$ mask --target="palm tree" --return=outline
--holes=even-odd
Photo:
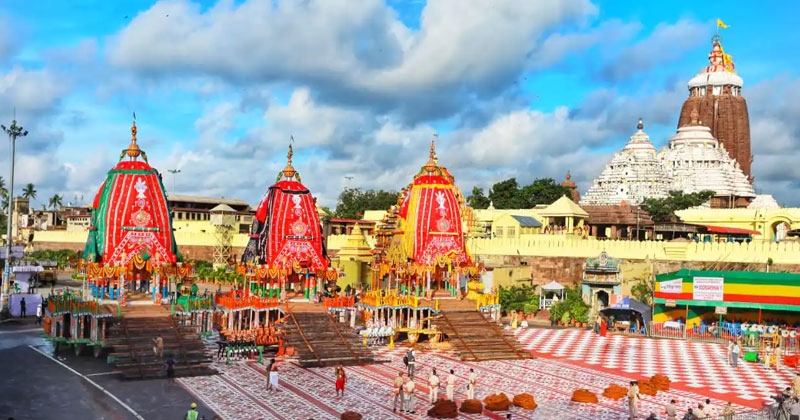
[[[50,197],[49,202],[49,206],[54,210],[61,208],[63,204],[62,205],[63,196],[61,195],[55,194],[54,196]]]
[[[27,198],[31,200],[36,199],[37,197],[37,191],[33,183],[29,183],[24,187],[23,192],[23,197]]]
[[[8,195],[8,191],[6,187],[4,178],[0,176],[0,206],[4,211],[8,209],[8,202],[9,204]]]

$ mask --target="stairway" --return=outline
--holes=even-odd
[[[452,348],[463,361],[474,361],[524,359],[533,358],[530,353],[522,349],[514,337],[512,330],[505,330],[497,324],[489,321],[480,311],[443,311],[436,321],[437,326],[445,335]]]
[[[207,353],[205,344],[197,332],[196,327],[179,325],[166,308],[161,306],[144,305],[142,306],[129,306],[122,309],[122,318],[116,319],[109,332],[107,344],[112,348],[108,360],[124,379],[148,379],[165,377],[163,362],[172,356],[176,361],[175,369],[176,377],[212,375],[217,372],[210,367],[211,359]],[[153,339],[161,334],[164,346],[164,360],[159,360],[153,352]]]
[[[331,315],[326,312],[291,312],[286,324],[287,338],[287,346],[294,347],[299,358],[300,365],[304,367],[320,367],[341,365],[360,365],[376,363],[373,355],[369,347],[364,347],[359,336],[343,323],[336,322]]]

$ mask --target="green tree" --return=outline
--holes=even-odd
[[[370,210],[388,210],[392,205],[396,204],[399,193],[394,191],[376,190],[363,190],[360,188],[351,188],[347,187],[339,195],[336,208],[333,213],[335,217],[339,218],[356,219],[361,219],[365,211]]]
[[[50,208],[54,210],[59,209],[62,207],[63,203],[63,196],[58,194],[54,194],[53,196],[49,198],[49,204]]]
[[[520,186],[515,178],[511,178],[504,181],[499,182],[493,185],[489,193],[488,197],[497,209],[526,209],[542,204],[548,205],[565,195],[571,198],[571,193],[569,189],[557,183],[551,178],[545,178],[535,179],[531,184],[524,186]],[[475,189],[473,189],[473,195],[475,195]]]
[[[702,205],[707,202],[717,194],[713,191],[709,190],[704,190],[696,193],[685,193],[681,191],[670,191],[667,197],[663,198],[649,198],[644,200],[641,205],[641,208],[646,211],[654,222],[665,222],[677,220],[674,212]]]
[[[496,208],[501,209],[516,209],[523,208],[525,203],[520,200],[520,194],[519,185],[516,178],[511,178],[494,184],[490,190],[488,197]]]
[[[485,209],[489,207],[490,203],[490,199],[484,195],[483,189],[478,187],[473,187],[471,195],[466,198],[467,205],[474,209]]]
[[[572,199],[570,188],[561,185],[551,178],[541,178],[535,180],[529,185],[522,188],[520,192],[522,199],[526,200],[526,204],[525,208],[531,208],[539,204],[547,205],[551,204],[560,198],[566,196]]]
[[[23,197],[32,200],[37,198],[37,191],[33,183],[29,183],[24,187],[23,192]]]

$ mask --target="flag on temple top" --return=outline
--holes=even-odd
[[[725,29],[728,28],[728,25],[724,23],[721,19],[717,19],[717,27]]]

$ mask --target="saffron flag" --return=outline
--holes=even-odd
[[[721,19],[717,19],[717,27],[725,29],[728,28],[728,25],[724,23]]]

